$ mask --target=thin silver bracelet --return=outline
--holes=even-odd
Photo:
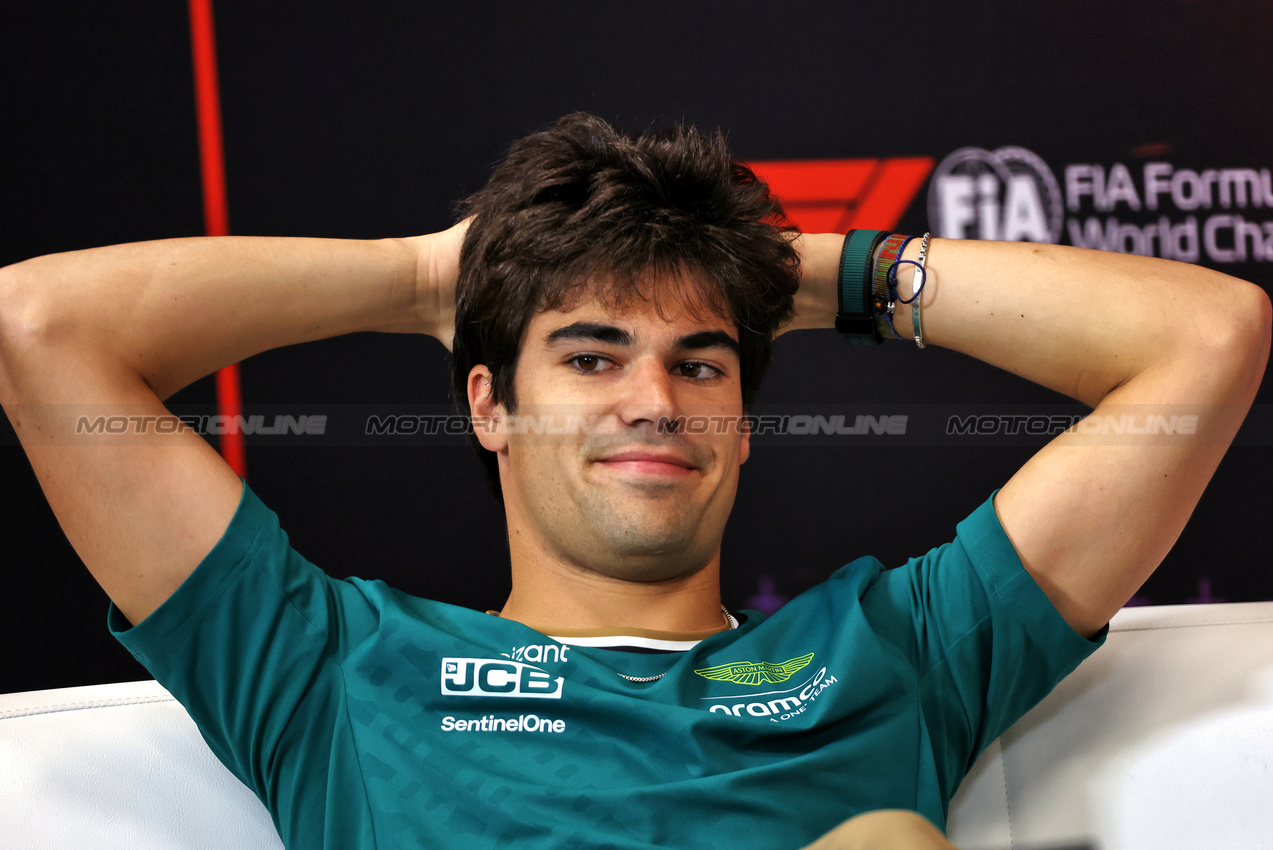
[[[912,313],[914,336],[917,347],[922,349],[926,346],[923,340],[921,314],[920,292],[926,284],[926,271],[924,267],[931,237],[931,233],[925,233],[922,238],[920,250],[917,259],[920,277],[919,291],[914,290],[914,276],[912,279],[913,285],[911,309]]]

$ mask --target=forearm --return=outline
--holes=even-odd
[[[437,332],[440,319],[418,295],[430,237],[370,241],[230,237],[214,239],[181,239],[107,247],[36,258],[0,271],[0,333],[4,333],[4,366],[11,389],[22,383],[14,372],[39,369],[41,358],[61,357],[102,364],[103,369],[135,372],[161,399],[218,368],[275,347],[358,331]]]
[[[1257,333],[1260,291],[1251,284],[1196,266],[1162,260],[1048,245],[933,239],[926,263],[927,283],[920,297],[924,342],[954,349],[1094,406],[1111,392],[1151,368],[1171,363],[1183,371],[1212,369],[1216,361],[1199,353],[1222,350],[1236,338]],[[836,308],[838,261],[843,236],[818,234],[801,237],[803,297],[793,327],[832,327]],[[894,321],[897,332],[907,339],[912,333],[911,307],[898,303]],[[909,297],[915,267],[907,264],[899,267],[899,292]],[[903,258],[917,259],[919,239],[910,242]],[[1217,399],[1196,397],[1173,399],[1182,402],[1203,402]]]
[[[1080,427],[1055,436],[1000,489],[993,507],[1021,561],[1069,624],[1086,637],[1095,634],[1141,585],[1173,545],[1244,418],[1258,388],[1268,355],[1273,308],[1259,287],[1199,267],[1162,260],[1047,245],[933,240],[926,265],[928,278],[920,297],[924,342],[954,349],[1094,406],[1095,432]],[[837,298],[839,235],[801,237],[803,271],[796,327],[833,327]],[[1106,437],[1102,424],[1128,415],[1143,428],[1149,416],[1191,415],[1193,427],[1170,438],[1148,430]],[[900,303],[893,323],[903,337],[911,335],[911,308]],[[898,289],[910,297],[913,266],[903,265]],[[919,246],[912,241],[904,258],[914,259]]]

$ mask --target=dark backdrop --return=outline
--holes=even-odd
[[[480,186],[509,142],[569,111],[583,108],[631,128],[682,120],[726,129],[738,155],[750,161],[930,157],[935,166],[959,148],[1021,146],[1045,163],[1063,189],[1072,165],[1126,166],[1139,190],[1147,161],[1193,170],[1273,168],[1267,53],[1273,9],[1255,0],[1138,0],[1121,3],[743,2],[363,3],[220,0],[215,5],[231,228],[236,234],[371,237],[433,231],[450,223],[452,202]],[[771,439],[759,444],[747,466],[723,552],[725,602],[732,607],[773,607],[862,553],[894,564],[951,538],[955,524],[1005,481],[1045,439],[945,437],[941,425],[953,411],[1083,410],[1060,397],[953,352],[909,346],[849,347],[831,332],[784,336],[759,403],[761,410],[909,415],[910,437]],[[0,14],[0,116],[3,120],[1,264],[55,251],[204,232],[186,4],[161,2],[3,4]],[[479,608],[499,607],[509,586],[501,516],[468,449],[458,442],[260,437],[247,438],[248,481],[282,519],[297,550],[335,575],[375,576],[413,593]],[[0,423],[0,573],[4,589],[0,692],[148,677],[105,632],[106,601],[59,530],[7,421]],[[336,412],[447,405],[447,352],[431,338],[367,334],[268,352],[242,364],[244,402],[286,413],[303,405]],[[1273,598],[1273,582],[1261,551],[1273,426],[1258,406],[1174,550],[1137,600],[1152,603]],[[1060,241],[1074,243],[1067,222],[1119,226],[1224,214],[1261,225],[1273,200],[1194,207],[1097,209],[1094,197],[1075,194]],[[1252,237],[1245,262],[1202,255],[1201,262],[1269,287],[1272,257]],[[898,230],[929,229],[930,180],[907,202]],[[210,377],[174,396],[172,407],[215,403]],[[1122,250],[1135,250],[1135,235],[1118,237]]]

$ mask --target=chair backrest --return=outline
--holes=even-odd
[[[1273,602],[1129,608],[1116,615],[1106,644],[983,754],[952,801],[949,834],[961,848],[1055,848],[1059,846],[1090,846],[1103,850],[1192,850],[1273,848]]]
[[[183,707],[155,681],[144,681],[0,695],[0,846],[36,850],[57,848],[139,850],[280,850],[282,844],[265,807],[212,754]]]
[[[1273,602],[1127,609],[1115,618],[1107,644],[979,758],[951,806],[950,835],[964,850],[1036,850],[1089,845],[1100,850],[1193,850],[1201,848],[1273,848]],[[140,850],[277,850],[282,847],[266,809],[212,755],[183,708],[154,681],[0,695],[0,846],[37,850],[56,848]]]

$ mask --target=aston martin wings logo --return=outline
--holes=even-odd
[[[761,662],[736,662],[695,670],[696,674],[715,681],[727,681],[747,685],[758,685],[764,682],[775,684],[784,682],[797,672],[809,664],[814,656],[814,652],[779,663]]]

